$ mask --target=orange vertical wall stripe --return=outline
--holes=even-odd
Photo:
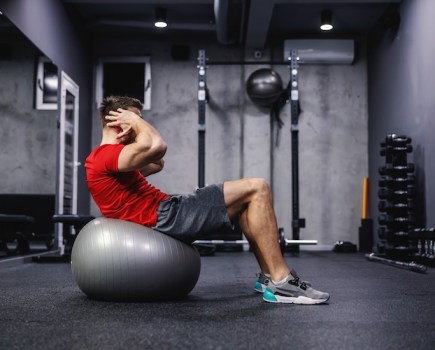
[[[368,177],[364,177],[363,182],[363,188],[362,207],[362,219],[367,219],[368,217],[368,208],[369,182]]]

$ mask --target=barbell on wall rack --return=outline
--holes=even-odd
[[[235,244],[239,245],[244,244],[249,244],[249,241],[245,240],[197,240],[192,243],[197,244]],[[293,240],[285,239],[285,244],[292,245],[317,245],[319,241],[315,240]]]
[[[311,245],[317,245],[319,241],[315,240],[290,240],[285,238],[284,230],[281,227],[279,230],[279,243],[281,251],[284,255],[287,246]],[[200,245],[203,244],[221,245],[225,244],[232,245],[242,245],[249,244],[249,240],[197,240],[192,243]]]

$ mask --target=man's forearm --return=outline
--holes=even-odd
[[[118,167],[119,171],[123,172],[141,169],[149,164],[158,162],[165,156],[167,145],[158,132],[151,124],[144,120],[140,115],[130,111],[119,109],[116,111],[110,111],[110,115],[105,117],[112,121],[106,125],[109,127],[117,127],[123,130],[116,135],[122,144],[125,138],[125,146],[118,159]],[[156,168],[152,171],[156,172],[159,168]],[[133,136],[129,138],[129,135]]]
[[[163,168],[164,166],[164,161],[165,160],[161,159],[159,161],[152,163],[149,164],[140,169],[140,171],[144,177],[160,172]]]

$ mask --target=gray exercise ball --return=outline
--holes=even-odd
[[[186,296],[195,286],[199,277],[201,264],[199,254],[194,247],[159,232],[135,223],[102,217],[92,220],[79,233],[74,243],[71,258],[72,273],[76,282],[81,290],[89,297],[93,299],[112,301],[144,301],[158,299],[172,299]]]

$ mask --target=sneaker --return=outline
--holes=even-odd
[[[270,275],[264,274],[260,272],[260,273],[257,274],[258,279],[255,284],[254,289],[256,291],[260,293],[264,293],[270,280]]]
[[[284,282],[277,284],[274,283],[270,280],[263,295],[263,299],[267,302],[276,303],[311,304],[318,304],[323,303],[329,300],[330,296],[328,293],[323,292],[313,289],[309,283],[301,281],[296,272],[293,269]]]

